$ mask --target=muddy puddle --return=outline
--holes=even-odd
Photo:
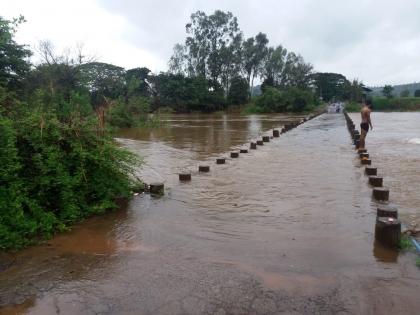
[[[165,182],[166,196],[155,198],[144,194],[135,197],[126,208],[85,222],[45,243],[13,255],[13,264],[0,274],[0,314],[279,314],[417,314],[420,307],[420,272],[414,264],[414,254],[399,254],[376,244],[373,237],[376,208],[362,168],[352,148],[343,115],[323,115],[306,123],[250,153],[240,155],[239,159],[229,159],[229,153],[243,147],[272,128],[301,117],[277,115],[246,116],[232,115],[183,115],[169,117],[163,130],[125,130],[117,136],[122,145],[144,157],[145,165],[139,173],[147,182],[160,181]],[[414,191],[404,190],[404,196],[398,196],[397,186],[391,186],[391,193],[404,219],[419,215],[417,197]],[[382,128],[390,128],[389,120],[384,127],[378,116],[377,129],[368,142],[373,159],[380,169],[396,169],[379,144],[374,147]],[[408,151],[398,162],[414,166],[420,156]],[[177,173],[186,170],[193,172],[192,182],[179,183]],[[197,167],[201,164],[211,165],[210,173],[198,174]],[[411,175],[407,180],[408,185],[418,186],[419,178]],[[228,157],[226,165],[215,165],[215,159],[222,156]],[[389,172],[395,182],[405,177]],[[405,172],[405,165],[399,165],[400,172]],[[406,198],[414,198],[403,203]]]

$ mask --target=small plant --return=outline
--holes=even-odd
[[[413,249],[413,245],[408,236],[403,235],[405,236],[402,236],[400,241],[399,248],[402,250],[409,250]]]
[[[419,256],[416,260],[416,266],[420,268],[420,258]]]
[[[137,179],[137,180],[133,182],[131,186],[131,190],[135,193],[140,193],[144,191],[145,189],[145,185],[142,181]]]

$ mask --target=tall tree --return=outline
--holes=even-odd
[[[354,102],[360,102],[362,101],[363,91],[363,86],[364,86],[362,82],[356,79],[353,79],[352,82],[346,82],[344,86],[344,98],[350,100]]]
[[[388,98],[392,98],[393,96],[393,92],[394,88],[390,85],[385,85],[382,90],[382,94],[386,97]]]
[[[270,47],[267,51],[266,57],[264,61],[261,76],[264,80],[264,86],[276,86],[282,89],[285,89],[291,87],[297,87],[303,89],[309,88],[311,81],[311,76],[313,68],[311,64],[305,62],[302,56],[298,55],[293,52],[289,52],[281,46],[274,48]]]
[[[243,52],[242,65],[243,72],[245,73],[248,84],[250,88],[250,95],[253,88],[253,83],[255,78],[263,74],[264,67],[263,67],[268,51],[267,45],[269,41],[266,34],[260,32],[254,38],[252,37],[243,42],[242,48]]]
[[[94,62],[88,63],[79,66],[82,85],[86,86],[91,94],[92,105],[96,108],[110,105],[109,101],[125,94],[126,78],[125,80],[126,74],[124,68],[110,64],[98,62]]]
[[[284,70],[280,83],[281,87],[296,87],[304,89],[309,87],[311,76],[312,70],[313,68],[311,64],[305,62],[302,56],[298,55],[292,52],[287,54]]]
[[[129,98],[135,96],[149,97],[151,94],[149,79],[150,69],[144,67],[139,68],[135,68],[127,70],[125,76],[126,83],[127,87],[126,96]]]
[[[17,44],[14,38],[18,25],[24,22],[24,18],[21,16],[11,21],[7,20],[0,16],[0,86],[3,86],[10,90],[16,90],[25,75],[30,69],[30,65],[27,59],[31,56],[31,52],[27,49],[25,45],[21,45]]]
[[[343,99],[347,97],[345,97],[346,91],[346,85],[348,82],[345,76],[341,74],[335,73],[316,73],[312,76],[316,90],[316,95],[320,97],[325,101],[329,101],[334,98]]]
[[[186,66],[187,55],[186,54],[186,47],[179,43],[174,46],[173,50],[173,54],[170,59],[168,64],[169,66],[169,71],[174,74],[184,74],[188,72],[188,68]]]
[[[280,45],[274,48],[272,47],[268,48],[266,57],[264,62],[264,66],[262,72],[263,78],[268,82],[272,82],[271,84],[274,86],[278,86],[281,82],[285,65],[285,61],[287,54],[287,50]]]
[[[242,34],[238,25],[237,18],[230,12],[225,12],[218,10],[210,15],[206,15],[203,11],[198,11],[191,15],[191,22],[186,25],[187,37],[185,41],[185,45],[176,45],[174,49],[174,53],[170,61],[170,69],[172,73],[182,73],[186,72],[190,77],[201,76],[210,80],[214,86],[222,84],[226,91],[232,77],[236,75],[239,70],[238,66],[240,55],[240,44],[242,40]]]

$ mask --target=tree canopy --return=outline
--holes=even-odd
[[[390,85],[385,85],[382,90],[382,94],[386,97],[388,98],[392,98],[393,96],[393,92],[394,88]]]
[[[266,34],[260,32],[253,37],[243,39],[243,34],[239,27],[237,18],[230,12],[217,11],[210,15],[200,11],[191,15],[191,20],[186,26],[187,37],[184,44],[175,44],[174,52],[169,62],[169,73],[191,77],[201,77],[207,79],[212,87],[222,87],[227,102],[230,98],[228,96],[231,84],[239,78],[244,78],[248,86],[249,92],[248,99],[250,98],[255,79],[259,78],[267,84],[282,89],[297,87],[301,89],[310,89],[312,65],[304,61],[303,57],[293,52],[289,52],[280,45],[274,48],[268,46],[269,40]]]
[[[24,22],[24,18],[21,16],[11,21],[7,20],[0,16],[0,85],[9,89],[17,89],[19,84],[30,69],[30,65],[27,60],[31,55],[31,51],[24,45],[20,45],[15,42],[14,37],[17,27],[20,23]]]

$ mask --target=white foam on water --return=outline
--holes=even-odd
[[[420,144],[420,138],[415,138],[408,140],[408,143],[413,144]]]

